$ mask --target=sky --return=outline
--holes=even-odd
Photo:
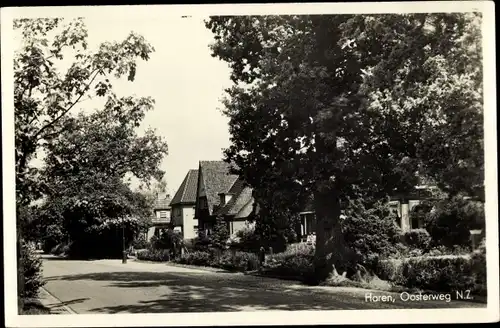
[[[160,18],[102,17],[87,17],[85,21],[88,31],[88,39],[89,49],[95,48],[104,41],[121,41],[132,31],[142,35],[156,49],[148,61],[139,60],[135,80],[131,83],[125,77],[112,83],[115,91],[119,96],[135,95],[140,96],[151,96],[155,101],[155,107],[153,111],[148,112],[140,130],[150,127],[156,129],[156,133],[165,138],[169,149],[161,167],[166,172],[164,178],[167,183],[168,193],[173,197],[189,169],[197,169],[199,160],[222,160],[222,149],[229,146],[228,119],[221,113],[222,105],[221,100],[224,95],[224,89],[232,85],[229,76],[230,72],[227,64],[211,56],[209,45],[213,40],[212,32],[204,26],[203,19],[199,17],[179,18]],[[93,100],[80,103],[82,108],[75,108],[73,114],[82,109],[87,111],[98,106]]]

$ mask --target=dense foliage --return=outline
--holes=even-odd
[[[366,204],[361,200],[349,201],[349,203],[344,211],[344,217],[341,222],[343,234],[346,242],[356,254],[355,260],[369,269],[372,269],[378,260],[388,256],[397,252],[396,244],[400,241],[401,232],[396,223],[396,219],[386,202],[378,202],[372,205]]]
[[[443,245],[448,247],[452,247],[456,245],[470,245],[470,230],[475,229],[485,229],[485,223],[484,203],[467,199],[460,195],[456,195],[450,199],[445,199],[435,203],[433,210],[429,212],[425,219],[425,227],[432,237],[434,245]]]
[[[18,258],[21,264],[23,280],[23,283],[18,285],[19,296],[22,298],[33,298],[37,296],[39,291],[39,288],[45,285],[45,282],[42,275],[42,262],[33,245],[21,241],[21,246],[18,250]]]
[[[170,250],[164,249],[155,249],[149,248],[151,249],[143,249],[138,251],[137,254],[137,259],[145,261],[165,262],[171,260],[171,254]]]
[[[424,229],[414,229],[405,233],[403,237],[405,242],[410,248],[415,249],[419,249],[425,252],[429,251],[432,244],[432,239],[429,233]]]
[[[280,277],[287,277],[293,279],[297,279],[309,283],[313,278],[314,269],[313,267],[314,247],[304,244],[290,244],[284,252],[274,254],[267,256],[266,260],[263,267],[263,274],[270,275],[274,275]]]
[[[134,80],[138,58],[146,61],[155,49],[141,36],[131,32],[123,41],[104,42],[94,52],[87,48],[87,31],[83,19],[68,21],[48,18],[44,19],[20,19],[15,22],[15,27],[22,37],[22,43],[14,58],[16,151],[16,186],[18,211],[35,200],[41,200],[38,218],[31,223],[31,228],[40,227],[41,235],[45,237],[46,251],[60,242],[71,242],[70,255],[86,257],[115,257],[121,254],[123,238],[129,243],[137,232],[147,226],[151,208],[144,196],[132,191],[126,181],[127,177],[134,176],[142,181],[159,180],[164,174],[158,167],[167,152],[167,144],[151,130],[147,130],[141,136],[136,131],[144,118],[146,112],[153,108],[154,100],[148,97],[117,96],[113,91],[112,82],[125,76],[130,82]],[[91,111],[73,112],[82,108],[83,101],[96,98],[102,107]],[[44,164],[43,168],[34,168],[30,161],[36,158],[41,159]]]
[[[306,195],[313,195],[318,225],[315,271],[319,278],[326,278],[333,264],[339,269],[347,269],[349,252],[343,240],[340,224],[340,203],[349,198],[380,198],[390,193],[410,191],[424,175],[432,178],[444,191],[472,193],[483,185],[482,81],[480,15],[472,13],[448,14],[319,15],[287,16],[229,16],[213,17],[205,24],[214,34],[213,55],[229,63],[235,86],[226,91],[225,113],[229,118],[232,145],[225,151],[227,159],[236,163],[240,174],[256,191],[258,201],[267,199],[257,194],[269,195],[274,189],[291,191],[284,203],[301,202]]]
[[[229,233],[228,224],[226,220],[222,217],[217,217],[216,222],[214,226],[212,234],[209,236],[212,246],[218,248],[218,249],[222,249],[226,248],[227,241],[229,237]]]

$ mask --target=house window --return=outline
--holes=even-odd
[[[200,208],[202,209],[206,209],[207,207],[207,202],[206,198],[202,198],[199,200],[200,204]]]
[[[167,211],[160,211],[160,218],[167,218]]]

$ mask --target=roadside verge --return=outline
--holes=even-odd
[[[51,314],[78,314],[49,292],[44,288],[42,288],[44,287],[40,288],[39,299],[40,303],[41,303],[50,310]]]

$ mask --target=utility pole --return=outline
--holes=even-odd
[[[125,264],[127,263],[127,253],[125,247],[126,247],[125,238],[125,223],[123,223],[122,226],[122,263]]]

